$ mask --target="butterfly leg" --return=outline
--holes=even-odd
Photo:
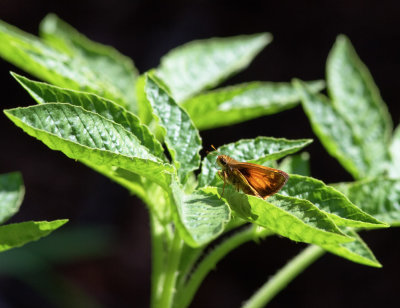
[[[227,178],[227,175],[225,171],[218,171],[218,176],[219,174],[220,178],[224,180],[223,190],[221,195],[220,198],[221,199],[224,194],[225,187]]]

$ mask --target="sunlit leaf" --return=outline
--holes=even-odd
[[[172,50],[163,57],[156,73],[170,88],[173,98],[179,102],[205,89],[213,87],[217,85],[231,75],[247,67],[256,55],[272,40],[272,36],[266,32],[261,34],[247,35],[223,38],[215,38],[203,40],[196,40],[180,46]]]
[[[200,157],[199,152],[201,148],[201,139],[198,132],[190,118],[187,114],[149,75],[146,81],[145,91],[148,100],[151,105],[154,114],[157,118],[164,132],[164,139],[173,160],[177,168],[181,183],[185,182],[190,172],[198,168],[200,164]]]
[[[242,122],[265,115],[271,115],[293,107],[299,103],[300,99],[299,95],[295,88],[289,83],[257,82],[253,82],[219,89],[201,94],[182,102],[182,106],[186,109],[198,129],[208,129]],[[309,82],[308,84],[311,90],[317,92],[323,89],[324,85],[323,81]]]

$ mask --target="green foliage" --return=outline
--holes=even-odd
[[[182,106],[186,109],[198,129],[207,129],[230,125],[248,120],[265,115],[270,115],[292,108],[298,104],[300,98],[298,93],[294,87],[289,83],[255,82],[222,88],[200,94],[182,102]],[[308,83],[309,88],[314,92],[318,92],[324,88],[324,83],[320,81]]]
[[[131,109],[135,109],[135,102],[131,101],[133,96],[134,81],[137,73],[129,59],[121,55],[112,48],[93,43],[78,34],[70,27],[59,21],[54,15],[50,15],[44,21],[42,25],[43,40],[37,38],[1,21],[0,22],[0,40],[2,44],[0,51],[0,56],[37,77],[58,86],[99,94]],[[118,73],[118,78],[114,75]]]
[[[377,178],[354,182],[337,184],[335,187],[347,195],[352,202],[359,205],[362,210],[382,221],[393,226],[400,226],[400,182],[398,179],[378,178]]]
[[[245,35],[227,38],[216,38],[194,41],[181,46],[171,51],[162,58],[160,66],[156,71],[156,75],[164,81],[171,91],[172,95],[177,101],[181,101],[205,89],[213,87],[217,85],[231,75],[247,67],[254,57],[272,40],[272,36],[268,33],[262,33],[253,35]]]
[[[164,139],[175,166],[178,170],[178,173],[181,183],[185,183],[190,172],[198,168],[200,164],[200,157],[199,152],[201,148],[201,139],[196,128],[187,114],[161,87],[157,85],[156,81],[149,77],[146,82],[145,91],[148,101],[150,102],[154,117],[159,121],[159,124],[163,130]]]
[[[48,222],[44,221],[35,222],[33,221],[4,225],[0,226],[0,252],[24,245],[25,244],[37,240],[42,237],[46,236],[64,224],[69,220],[63,219],[65,220],[57,220]],[[1,174],[0,177],[0,223],[3,223],[17,213],[22,202],[25,190],[23,184],[22,175],[18,172],[11,172],[13,173]]]
[[[17,213],[19,209],[23,199],[25,191],[21,174],[17,172],[11,172],[13,173],[1,174],[0,177],[0,225],[6,221],[16,213]]]
[[[21,246],[29,242],[34,241],[49,234],[56,229],[64,224],[69,220],[63,219],[65,220],[57,220],[49,222],[45,221],[41,221],[37,222],[31,221],[0,226],[0,251],[4,251],[12,248]]]
[[[39,105],[5,110],[6,116],[27,133],[41,141],[49,147],[85,164],[122,185],[142,199],[149,209],[152,235],[153,262],[151,307],[187,307],[207,273],[229,252],[245,242],[275,234],[297,241],[314,244],[351,261],[375,267],[381,266],[357,232],[361,229],[381,228],[399,223],[399,180],[383,178],[390,165],[400,175],[397,161],[400,131],[391,139],[391,120],[369,73],[346,38],[340,36],[329,57],[327,75],[328,89],[333,101],[318,93],[323,87],[323,82],[305,82],[296,80],[292,83],[251,82],[200,93],[213,87],[248,65],[258,52],[271,41],[269,33],[195,41],[176,48],[163,57],[159,67],[139,76],[131,61],[113,49],[93,42],[53,15],[49,15],[41,24],[41,40],[4,23],[0,23],[0,40],[5,43],[0,52],[2,57],[52,84],[33,81],[16,74],[12,75],[36,101]],[[194,176],[200,165],[201,138],[198,130],[223,126],[282,111],[295,106],[300,100],[316,134],[328,151],[357,179],[378,175],[373,180],[330,186],[310,176],[309,156],[303,153],[290,156],[311,143],[310,139],[289,140],[283,138],[261,137],[243,140],[220,146],[217,153],[209,153],[203,160],[199,176]],[[236,191],[217,177],[216,155],[228,155],[237,160],[275,166],[278,160],[284,158],[280,166],[292,175],[281,192],[265,200]],[[21,230],[28,230],[33,237],[47,233],[65,222],[59,221],[52,223],[26,223]],[[210,254],[203,256],[209,244],[217,238],[219,243]],[[3,246],[23,244],[11,237]],[[15,209],[15,204],[4,211],[5,218]]]

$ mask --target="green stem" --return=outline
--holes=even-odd
[[[165,277],[163,291],[159,307],[166,308],[172,307],[173,300],[175,292],[176,279],[178,275],[178,270],[182,248],[183,243],[179,235],[177,230],[175,230],[171,248],[168,255],[168,259],[165,271]]]
[[[161,296],[162,290],[162,286],[164,279],[162,271],[163,264],[165,256],[164,252],[163,243],[163,227],[158,220],[151,210],[149,213],[150,217],[151,229],[152,251],[152,261],[151,284],[151,308],[157,308],[159,300]]]
[[[258,235],[255,235],[255,226],[253,225],[248,228],[238,232],[234,234],[216,247],[201,261],[196,269],[193,273],[188,282],[186,286],[180,290],[177,297],[179,301],[176,306],[180,308],[188,307],[200,285],[209,272],[214,269],[217,263],[231,251],[246,242],[254,239]],[[264,233],[263,235],[265,236],[268,234]],[[271,234],[270,232],[267,233]]]
[[[298,255],[290,261],[281,269],[256,292],[250,298],[241,308],[256,308],[265,307],[274,297],[277,294],[291,282],[298,275],[306,268],[310,265],[326,252],[318,246],[311,245],[305,249]]]

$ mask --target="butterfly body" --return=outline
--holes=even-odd
[[[247,194],[256,196],[265,199],[279,191],[286,183],[289,177],[288,174],[280,170],[256,164],[244,162],[240,162],[226,155],[219,155],[217,158],[217,163],[222,168],[218,173],[218,174],[224,182],[224,188],[226,182],[234,186],[238,191],[240,190]]]

